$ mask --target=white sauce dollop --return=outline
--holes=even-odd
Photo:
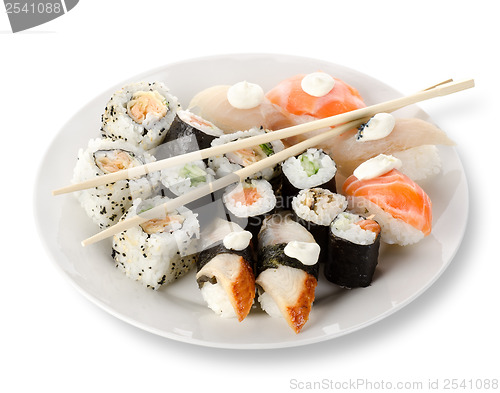
[[[395,117],[388,113],[378,113],[371,118],[358,132],[356,139],[359,142],[371,141],[381,139],[387,136],[391,133],[394,128],[395,124]]]
[[[355,169],[353,173],[355,177],[361,180],[365,180],[374,178],[382,175],[388,172],[393,169],[397,169],[402,166],[402,162],[397,158],[391,155],[379,154],[379,155],[368,160],[364,162]]]
[[[237,232],[232,232],[226,235],[223,240],[224,248],[239,251],[243,250],[249,246],[252,235],[249,231],[239,231]]]
[[[333,77],[323,72],[315,72],[307,75],[302,79],[301,84],[303,91],[312,96],[316,97],[320,97],[324,96],[330,92],[333,88],[335,84],[335,81]]]
[[[316,243],[305,242],[295,241],[291,241],[286,245],[284,249],[284,253],[288,256],[292,258],[298,259],[302,264],[307,265],[314,265],[318,260],[320,252],[320,246]]]
[[[230,104],[234,107],[238,109],[250,109],[254,108],[258,106],[263,102],[264,98],[264,91],[259,85],[247,82],[248,81],[243,81],[235,84],[228,89],[227,94],[227,98]]]

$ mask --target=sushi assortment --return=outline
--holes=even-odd
[[[445,133],[430,123],[417,119],[397,119],[382,113],[360,127],[244,179],[221,192],[209,195],[201,202],[164,212],[163,217],[151,217],[141,224],[114,235],[110,249],[111,261],[129,278],[155,291],[193,271],[200,298],[215,315],[242,321],[253,313],[263,313],[282,320],[297,334],[303,329],[312,311],[318,282],[350,289],[367,287],[375,280],[381,243],[403,246],[417,243],[432,232],[432,202],[418,182],[440,172],[440,160],[437,145],[453,143]],[[177,99],[161,81],[128,84],[114,94],[104,108],[100,135],[79,151],[73,178],[74,183],[161,159],[228,143],[367,106],[357,89],[326,73],[291,75],[266,93],[257,85],[244,81],[236,85],[219,85],[207,88],[193,97],[188,108],[181,108]],[[272,155],[318,132],[314,132],[214,156],[207,159],[80,191],[75,194],[86,214],[101,229],[136,215],[145,215],[154,207]]]

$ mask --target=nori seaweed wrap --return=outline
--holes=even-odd
[[[378,258],[380,243],[380,225],[375,221],[358,215],[344,212],[338,215],[332,223],[330,227],[330,235],[328,252],[329,256],[325,263],[324,270],[324,274],[327,280],[340,286],[348,288],[365,287],[370,285],[378,262]]]

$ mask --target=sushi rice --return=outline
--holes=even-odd
[[[301,219],[307,222],[311,222],[318,225],[328,226],[338,214],[347,208],[347,200],[343,195],[335,193],[325,189],[318,188],[301,190],[296,197],[293,198],[292,203],[292,208],[295,214]]]
[[[269,212],[276,206],[276,198],[271,185],[267,180],[247,180],[227,188],[223,196],[223,201],[228,210],[237,217],[249,217],[261,215]]]
[[[341,212],[331,224],[331,230],[334,235],[359,245],[367,245],[371,244],[375,241],[377,234],[372,231],[363,229],[363,228],[355,223],[365,220],[365,217],[347,212]]]

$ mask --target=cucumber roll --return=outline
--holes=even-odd
[[[276,205],[276,198],[271,185],[267,180],[254,180],[249,179],[228,187],[225,191],[222,200],[231,217],[236,217],[231,221],[241,222],[246,221],[241,225],[245,225],[245,229],[249,231],[256,236],[259,231],[264,215],[274,209]]]
[[[168,133],[163,143],[168,143],[179,139],[184,140],[188,140],[194,137],[196,141],[197,146],[195,150],[199,150],[211,147],[211,142],[216,138],[221,136],[225,133],[210,122],[187,110],[178,110]],[[181,146],[181,154],[193,151],[193,147],[191,145]]]
[[[258,256],[256,270],[257,277],[256,282],[259,295],[258,300],[263,310],[273,317],[283,317],[294,332],[299,333],[309,318],[310,311],[315,297],[319,267],[318,262],[320,247],[310,232],[294,220],[291,212],[284,211],[266,217],[258,236]]]
[[[305,152],[296,157],[290,157],[282,163],[283,180],[282,181],[282,196],[283,200],[279,204],[285,209],[290,209],[292,199],[301,189],[316,188],[323,188],[336,193],[336,187],[335,177],[337,170],[336,165],[331,157],[320,149],[310,148]]]
[[[212,157],[208,160],[208,164],[214,171],[217,177],[222,177],[270,156],[284,149],[283,143],[279,140],[264,144]],[[245,131],[239,131],[231,134],[227,134],[215,139],[211,144],[213,146],[218,146],[226,144],[230,142],[266,133],[267,131],[262,129],[255,128]],[[281,175],[281,169],[279,164],[273,167],[267,168],[254,174],[251,179],[262,179],[270,181],[274,179],[279,179]]]
[[[326,278],[331,282],[346,288],[365,287],[369,286],[372,281],[373,277],[378,261],[381,227],[377,222],[371,219],[367,219],[359,215],[345,212],[338,215],[332,223],[330,227],[329,258],[325,263],[324,272]]]
[[[161,286],[169,283],[182,276],[194,267],[196,262],[200,232],[197,216],[185,207],[180,207],[166,216],[149,220],[140,225],[126,230],[114,236],[112,246],[112,256],[116,263],[116,267],[128,277],[141,283],[148,288],[156,290]],[[122,220],[141,213],[169,200],[165,197],[157,196],[151,199],[143,200],[139,199],[135,200],[131,208],[122,216]]]
[[[196,277],[202,296],[209,308],[222,317],[227,318],[237,318],[240,322],[249,314],[255,295],[254,258],[251,240],[252,236],[249,232],[245,231],[237,224],[219,218],[213,222],[212,226],[202,232],[203,249],[199,254]]]
[[[179,108],[178,99],[171,94],[165,84],[158,82],[148,83],[144,81],[127,85],[113,95],[107,104],[102,119],[101,136],[114,140],[121,139],[142,147],[144,150],[149,150],[159,145],[165,138]]]
[[[322,188],[302,189],[292,200],[291,206],[297,221],[306,227],[313,235],[318,243],[321,247],[320,261],[323,262],[327,256],[328,243],[329,237],[329,227],[331,223],[336,216],[347,208],[347,201],[344,196]]]
[[[115,224],[130,207],[136,198],[147,198],[154,194],[160,185],[160,174],[157,172],[138,178],[123,180],[76,192],[75,195],[87,214],[101,229]],[[113,141],[109,139],[91,139],[86,149],[80,149],[78,153],[78,160],[73,173],[72,183],[78,183],[99,176],[145,164],[156,161],[154,157],[140,148],[124,141]]]
[[[205,164],[202,160],[198,160],[183,165],[161,170],[161,183],[171,192],[173,197],[182,195],[195,189],[214,181],[215,175],[213,171],[205,165]],[[190,207],[201,206],[212,202],[212,195],[207,195],[189,204]]]

